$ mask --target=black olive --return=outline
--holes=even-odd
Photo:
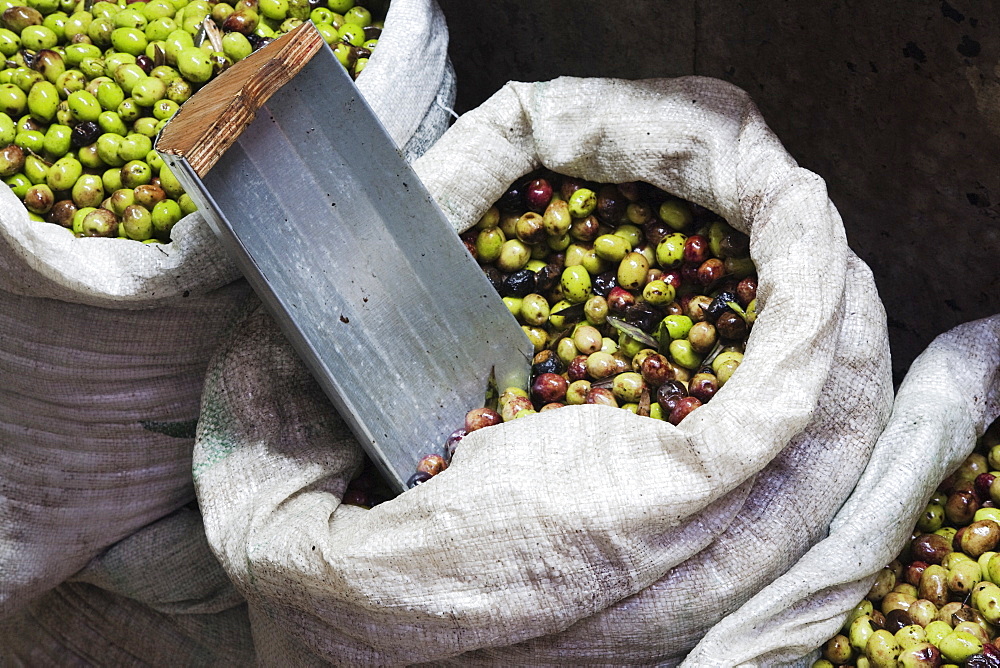
[[[544,268],[536,272],[536,292],[543,294],[550,292],[559,284],[562,271],[560,267],[554,264],[547,264]]]
[[[408,489],[424,483],[432,478],[432,475],[424,471],[417,471],[409,478],[406,484]]]
[[[914,623],[911,617],[905,610],[899,609],[892,609],[886,616],[886,625],[885,629],[894,634],[901,629]]]
[[[137,56],[136,59],[135,64],[139,66],[148,76],[152,70],[154,66],[154,62],[152,58],[144,54]]]
[[[496,291],[499,293],[503,282],[503,277],[501,272],[493,265],[483,267],[484,273]]]
[[[23,59],[25,66],[29,68],[34,69],[34,65],[36,58],[36,53],[26,49],[22,49],[20,53]]]
[[[373,26],[369,25],[364,27],[363,30],[364,36],[366,41],[374,39],[379,39],[382,32],[380,28]],[[320,4],[324,6],[326,4],[323,0],[319,0]]]
[[[536,355],[533,361],[532,370],[532,379],[544,373],[550,373],[561,374],[565,369],[563,364],[556,354],[550,350],[543,350]]]
[[[711,322],[714,323],[722,313],[732,310],[728,303],[737,301],[736,295],[731,292],[722,292],[713,299],[711,303],[704,311],[706,319]]]
[[[71,144],[76,148],[89,145],[95,142],[101,133],[100,128],[97,123],[90,121],[85,121],[75,125],[71,132]]]
[[[535,291],[536,283],[536,279],[535,272],[527,269],[522,269],[511,274],[504,280],[501,286],[500,294],[505,297],[523,297]]]
[[[257,50],[261,45],[263,38],[253,33],[245,36],[247,40],[250,44],[253,50]]]
[[[629,324],[635,326],[648,333],[652,333],[663,319],[663,314],[659,312],[656,308],[647,303],[639,302],[626,308],[625,315],[625,321]]]
[[[720,249],[723,257],[744,258],[749,255],[749,245],[750,241],[749,236],[735,230],[724,236],[720,242]]]
[[[606,298],[612,289],[617,286],[617,270],[611,270],[597,275],[592,282],[592,288],[594,293],[598,295]]]

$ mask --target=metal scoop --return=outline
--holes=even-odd
[[[533,349],[525,334],[312,24],[308,22],[241,61],[197,92],[165,127],[155,147],[194,202],[390,485],[401,491],[423,455],[440,452],[449,433],[463,425],[465,412],[482,405],[492,371],[499,387],[527,385]]]

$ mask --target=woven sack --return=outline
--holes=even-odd
[[[0,620],[0,664],[7,666],[77,665],[246,666],[255,661],[246,606],[209,550],[198,511],[184,507],[109,548],[68,581],[43,595],[16,613]]]
[[[829,535],[804,555],[792,568],[711,630],[689,656],[687,665],[700,666],[717,659],[725,666],[771,665],[792,662],[807,667],[811,662],[803,658],[837,632],[851,610],[868,592],[878,572],[901,552],[919,517],[940,482],[972,452],[977,439],[1000,414],[1000,315],[959,326],[937,337],[911,365],[897,393],[890,420],[876,444],[867,467],[852,495],[832,522]],[[732,637],[753,637],[753,643],[731,643]]]
[[[173,227],[171,244],[151,245],[96,238],[76,238],[58,226],[33,221],[8,187],[0,185],[0,396],[0,618],[66,579],[108,546],[192,500],[191,452],[207,362],[241,312],[250,291],[199,213],[188,216]],[[393,0],[381,40],[357,84],[407,158],[413,159],[446,129],[455,93],[454,73],[447,59],[447,26],[435,0]]]
[[[251,607],[256,646],[263,660],[266,646],[340,665],[396,665],[454,660],[458,665],[635,664],[679,661],[706,630],[787,569],[820,538],[855,484],[888,415],[892,394],[884,312],[868,269],[849,251],[842,224],[820,178],[794,164],[743,91],[718,80],[691,77],[672,80],[628,81],[563,78],[540,84],[512,83],[457,122],[414,167],[458,231],[469,228],[512,181],[540,166],[596,182],[646,181],[716,212],[750,236],[761,308],[742,366],[713,399],[676,426],[604,406],[571,406],[475,432],[464,439],[450,468],[429,482],[367,512],[338,502],[363,459],[357,444],[268,317],[259,310],[242,323],[210,366],[195,450],[195,482],[210,545]],[[385,409],[421,388],[402,386]]]

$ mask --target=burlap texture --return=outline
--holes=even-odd
[[[109,548],[74,577],[26,606],[23,610],[0,621],[0,664],[7,666],[248,666],[255,661],[246,606],[209,550],[198,512],[184,507]]]
[[[572,406],[473,433],[464,440],[450,468],[429,482],[367,512],[338,502],[362,459],[357,445],[267,316],[258,311],[240,326],[210,368],[195,452],[195,482],[211,547],[251,606],[257,648],[298,645],[297,654],[341,665],[437,662],[511,664],[638,664],[678,661],[708,628],[783,571],[822,536],[837,509],[849,495],[887,418],[892,397],[884,313],[868,270],[849,250],[839,217],[818,177],[795,165],[744,92],[719,81],[701,78],[636,81],[563,79],[540,84],[508,84],[483,106],[460,119],[414,167],[457,230],[468,229],[512,181],[541,164],[558,172],[601,182],[647,181],[719,213],[751,237],[751,253],[759,271],[760,312],[741,368],[712,401],[675,426],[603,406]],[[385,410],[421,388],[401,387],[398,396],[386,397]]]
[[[191,452],[207,362],[241,312],[250,291],[199,214],[188,215],[174,227],[170,244],[148,245],[114,239],[78,238],[58,226],[33,221],[7,186],[0,185],[0,398],[0,618],[65,580],[108,546],[192,500]],[[447,60],[447,27],[435,0],[393,0],[380,43],[357,85],[408,158],[415,158],[446,129],[455,93],[454,74]]]
[[[695,667],[720,658],[725,666],[771,665],[795,661],[797,665],[810,665],[803,657],[835,634],[850,611],[867,593],[878,571],[901,552],[918,518],[940,482],[972,452],[976,440],[1000,413],[1000,315],[959,326],[941,335],[914,361],[897,393],[889,421],[854,492],[831,523],[829,536],[813,547],[799,562],[707,634],[689,657],[688,663]],[[730,640],[750,633],[757,641],[750,646]]]

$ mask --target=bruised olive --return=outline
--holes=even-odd
[[[535,355],[532,364],[532,374],[535,376],[545,373],[562,373],[564,369],[563,363],[553,351],[549,350],[544,350]]]
[[[565,398],[568,387],[568,381],[560,375],[556,373],[547,372],[537,376],[532,384],[531,393],[532,397],[539,403],[544,404],[555,402],[560,402]]]
[[[436,454],[432,454],[426,456],[421,459],[417,466],[417,472],[422,471],[428,473],[433,476],[446,469],[448,465],[444,458],[440,455]]]
[[[622,315],[626,313],[629,308],[635,305],[635,297],[632,293],[625,289],[616,285],[609,292],[606,298],[610,312],[617,315]]]
[[[966,525],[972,521],[975,513],[979,506],[974,493],[969,491],[962,491],[951,494],[945,505],[945,514],[949,521],[958,526]]]
[[[646,357],[642,362],[639,370],[643,378],[651,388],[656,389],[662,386],[665,382],[674,380],[675,374],[674,369],[665,356],[658,353],[654,353]]]
[[[740,280],[736,288],[736,292],[737,300],[744,309],[756,298],[757,288],[757,279],[751,275]]]
[[[698,373],[693,376],[689,382],[688,390],[690,395],[705,403],[711,399],[718,390],[719,384],[715,375],[710,373]]]
[[[77,210],[76,206],[70,198],[65,200],[61,200],[55,203],[46,216],[47,222],[54,223],[66,228],[72,228],[72,222]]]
[[[923,534],[919,536],[911,542],[911,553],[914,559],[923,561],[929,564],[935,564],[939,565],[946,555],[952,551],[951,545],[949,540],[937,534],[929,533],[931,534]]]
[[[697,408],[701,406],[702,402],[698,398],[691,396],[686,397],[681,397],[677,402],[670,414],[668,419],[671,424],[677,425],[692,412]]]
[[[494,410],[487,408],[478,408],[470,411],[466,414],[464,428],[468,434],[479,429],[499,424],[502,420],[500,415]]]
[[[621,222],[626,213],[627,201],[621,194],[618,187],[614,185],[605,185],[600,188],[597,197],[597,205],[596,212],[599,219],[607,225],[616,226]]]
[[[725,339],[736,340],[741,340],[748,334],[748,328],[746,322],[741,316],[731,311],[721,313],[714,324],[720,336]]]
[[[618,408],[618,403],[612,391],[606,388],[591,388],[586,397],[585,404],[596,404],[605,405]]]

